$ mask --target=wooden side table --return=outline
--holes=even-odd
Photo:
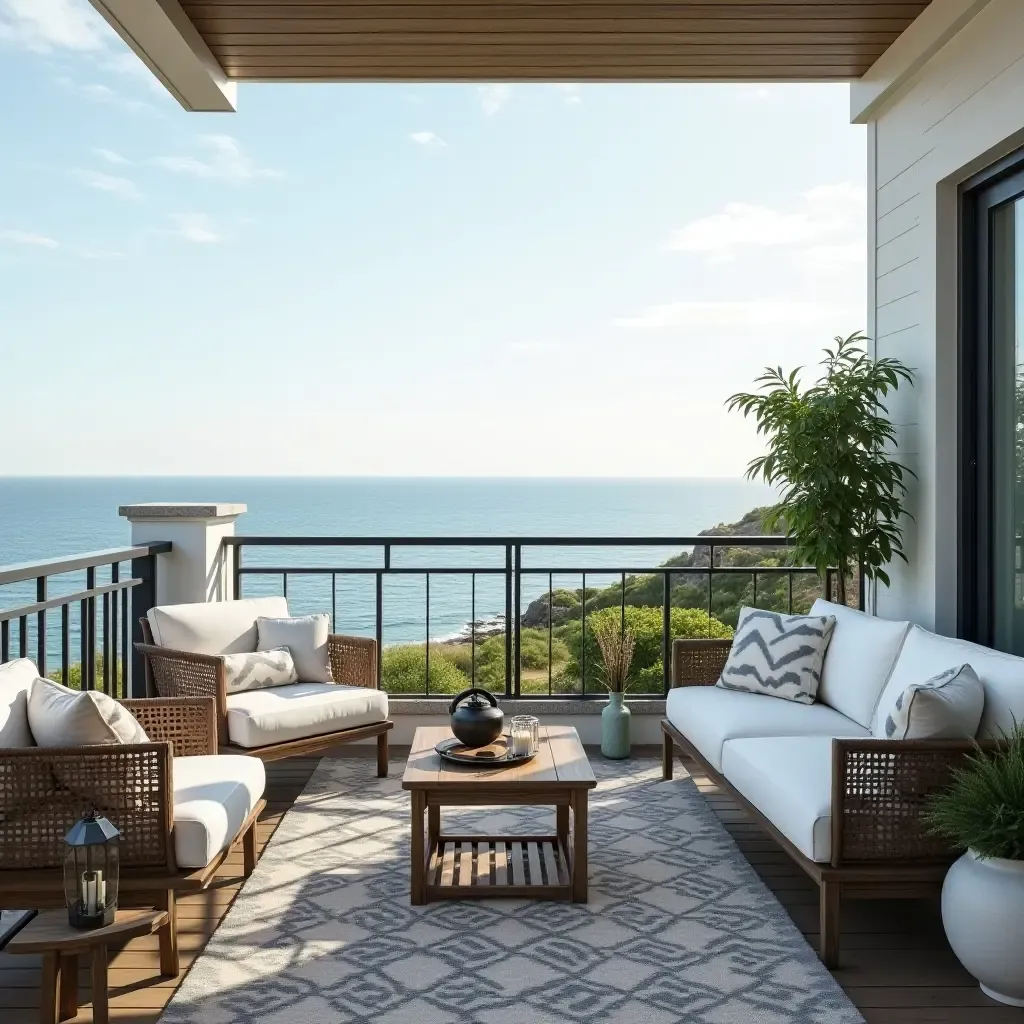
[[[91,930],[75,929],[69,923],[66,909],[41,912],[9,942],[5,951],[14,954],[43,954],[40,1024],[55,1024],[76,1017],[78,1009],[78,955],[91,952],[92,1002],[94,1024],[108,1024],[108,944],[117,944],[134,937],[154,933],[168,922],[168,912],[159,910],[121,910],[111,925]]]

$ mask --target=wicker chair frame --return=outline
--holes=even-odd
[[[828,864],[812,861],[777,829],[771,821],[747,800],[668,719],[663,720],[663,778],[672,779],[676,744],[699,765],[705,774],[749,813],[819,887],[820,957],[830,969],[839,965],[842,898],[886,899],[931,897],[940,891],[948,866],[961,853],[929,831],[922,816],[931,795],[949,786],[953,773],[970,753],[998,745],[990,742],[857,739],[832,739],[831,858]],[[673,646],[672,685],[714,685],[728,656],[728,643],[721,644],[716,672],[707,645],[716,641],[675,640]],[[696,645],[706,646],[695,654]]]
[[[217,749],[222,753],[244,754],[271,761],[289,757],[317,755],[332,747],[376,736],[378,777],[387,777],[389,756],[388,735],[394,724],[389,718],[383,722],[260,747],[241,747],[230,742],[227,721],[227,695],[223,657],[188,653],[154,645],[149,619],[142,617],[140,622],[145,642],[134,645],[146,658],[152,687],[160,697],[211,697],[215,700]],[[328,653],[334,682],[342,684],[377,689],[378,643],[372,638],[333,634],[328,637]]]
[[[176,908],[176,893],[205,890],[234,845],[242,844],[245,877],[255,869],[257,858],[256,822],[266,803],[260,799],[229,848],[203,869],[181,869],[175,861],[173,837],[173,756],[217,754],[215,706],[208,697],[130,700],[121,702],[139,722],[152,742],[144,744],[50,748],[0,749],[0,779],[3,801],[0,805],[0,908],[48,907],[64,905],[63,878],[64,837],[78,818],[98,809],[122,831],[119,903],[123,906],[151,906],[168,911],[168,923],[158,931],[162,974],[173,977],[179,973]]]

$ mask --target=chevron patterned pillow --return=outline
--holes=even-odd
[[[766,610],[746,607],[741,609],[732,647],[718,686],[724,688],[768,695],[806,704],[815,702],[820,681],[823,661],[836,621],[835,616],[809,616],[785,615]]]
[[[235,654],[224,656],[226,690],[228,694],[295,683],[299,680],[291,651],[286,646],[270,650]]]

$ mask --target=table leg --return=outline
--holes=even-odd
[[[92,967],[91,971],[92,989],[92,1007],[94,1024],[108,1024],[109,1011],[108,1006],[108,954],[106,945],[100,944],[95,947],[92,954]]]
[[[168,922],[158,930],[161,976],[166,977],[177,977],[180,972],[180,965],[178,943],[176,913],[176,893],[172,890],[167,890],[162,896],[160,909],[166,910],[168,914]]]
[[[587,902],[588,898],[588,790],[582,789],[574,792],[572,798],[573,824],[572,902]]]
[[[567,856],[570,849],[569,841],[570,837],[569,818],[569,805],[556,805],[556,832],[561,849]]]
[[[43,955],[41,986],[40,1024],[59,1024],[59,1008],[61,984],[61,960],[59,954],[55,952],[48,952]]]
[[[428,826],[428,838],[427,853],[428,857],[431,855],[436,847],[440,833],[440,806],[436,805],[432,805],[427,808]]]
[[[426,892],[424,836],[424,813],[426,809],[426,794],[418,789],[411,792],[412,817],[411,824],[411,864],[410,889],[412,905],[422,905],[426,903]]]
[[[78,954],[68,954],[61,957],[59,1004],[59,1017],[61,1021],[72,1019],[77,1016],[78,1006]]]

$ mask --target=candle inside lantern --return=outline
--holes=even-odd
[[[98,871],[85,871],[82,875],[81,891],[84,910],[87,915],[95,915],[103,905],[103,901],[105,886],[102,880],[102,873]]]

